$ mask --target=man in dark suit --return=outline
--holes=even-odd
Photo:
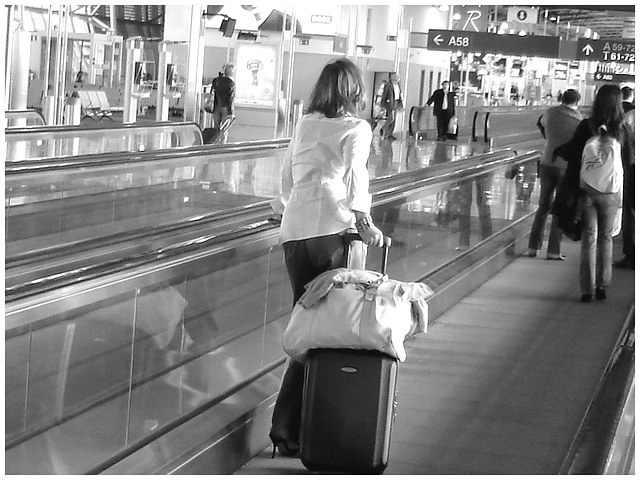
[[[427,106],[434,105],[433,112],[437,120],[437,132],[438,140],[446,140],[448,125],[449,121],[455,114],[455,93],[449,91],[449,81],[442,81],[442,88],[435,90],[427,102]]]

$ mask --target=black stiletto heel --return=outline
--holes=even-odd
[[[273,441],[272,459],[275,458],[276,449],[283,455],[289,457],[297,457],[299,453],[299,448],[290,448],[287,443],[287,442],[283,440]]]

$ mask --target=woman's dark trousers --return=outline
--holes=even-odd
[[[294,305],[304,293],[306,284],[322,273],[337,268],[346,266],[346,249],[342,235],[337,234],[283,243],[286,266],[293,291]],[[299,448],[304,376],[304,365],[289,358],[273,413],[271,430],[269,435],[273,442],[286,441],[290,448]]]

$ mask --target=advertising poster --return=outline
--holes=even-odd
[[[277,92],[276,87],[276,64],[277,52],[275,46],[254,44],[240,44],[237,49],[236,84],[236,104],[241,105],[264,107],[274,107]]]

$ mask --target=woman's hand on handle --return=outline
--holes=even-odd
[[[353,211],[356,218],[355,227],[364,243],[370,246],[382,247],[384,243],[384,236],[381,230],[375,226],[371,217],[369,214],[357,211]]]
[[[375,225],[371,225],[368,229],[363,231],[359,232],[361,238],[364,243],[370,246],[382,247],[384,243],[384,236],[381,230],[376,227]]]

